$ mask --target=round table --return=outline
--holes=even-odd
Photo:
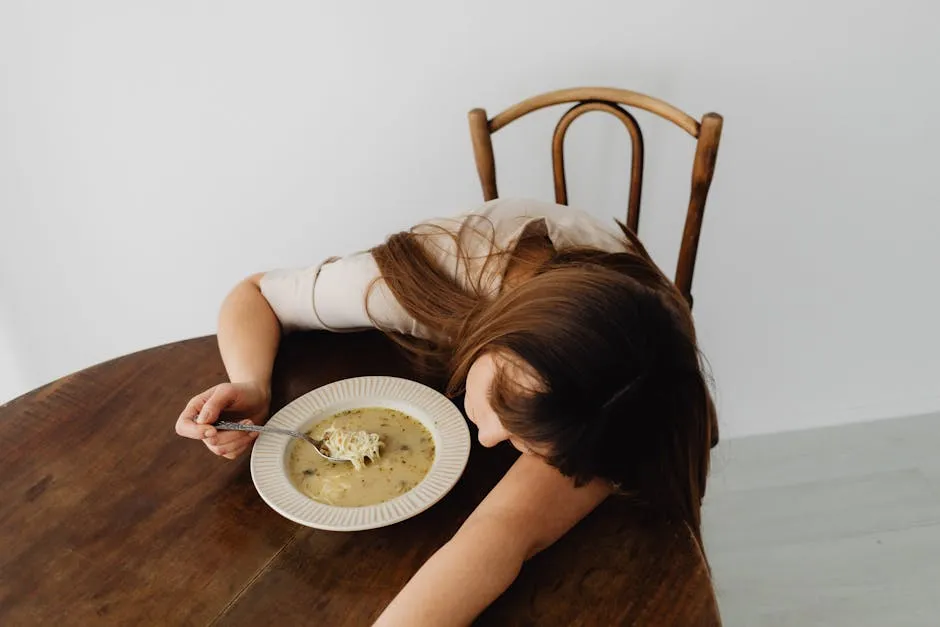
[[[391,527],[354,533],[325,532],[300,526],[279,516],[262,502],[251,482],[247,455],[233,462],[210,455],[201,444],[177,437],[173,422],[190,397],[226,378],[214,337],[201,337],[136,353],[77,372],[0,406],[0,496],[0,625],[248,625],[271,624],[368,625],[429,556],[450,537],[509,466],[516,455],[507,445],[488,450],[475,445],[467,471],[450,494],[425,513]],[[527,563],[515,584],[476,621],[481,625],[653,625],[712,626],[721,624],[707,566],[688,529],[621,500],[611,498],[558,542]],[[375,333],[348,334],[298,333],[284,340],[273,373],[274,410],[315,387],[346,377],[366,375],[412,376],[407,364],[392,343]]]

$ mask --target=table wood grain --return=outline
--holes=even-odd
[[[318,531],[287,521],[265,505],[252,486],[247,456],[234,462],[211,456],[200,443],[180,439],[173,431],[176,416],[191,396],[226,378],[213,336],[175,343],[122,357],[75,373],[0,406],[0,624],[5,625],[368,625],[429,556],[454,533],[517,455],[508,446],[489,450],[474,446],[466,473],[449,495],[423,514],[388,528],[352,533]],[[528,562],[514,585],[476,621],[480,625],[672,625],[712,627],[720,623],[707,567],[688,530],[629,503],[611,498],[557,544]],[[274,370],[274,409],[316,387],[346,377],[366,375],[412,376],[406,362],[391,343],[376,333],[348,334],[304,333],[290,336],[283,344]]]

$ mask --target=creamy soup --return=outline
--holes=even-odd
[[[399,496],[416,486],[425,476],[433,463],[435,448],[432,435],[420,422],[401,412],[387,408],[372,407],[343,411],[314,425],[307,433],[317,439],[322,439],[326,431],[331,428],[379,434],[380,439],[379,456],[377,460],[367,460],[358,471],[350,462],[331,462],[321,457],[308,442],[297,441],[293,442],[289,451],[288,468],[291,481],[303,493],[313,499],[331,505],[351,507],[377,504]]]

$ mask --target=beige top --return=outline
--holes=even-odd
[[[509,256],[503,256],[486,268],[487,276],[482,276],[484,260],[491,251],[491,238],[498,250],[512,250],[524,235],[546,235],[557,249],[572,247],[589,247],[611,252],[624,251],[624,239],[613,223],[609,229],[586,212],[568,206],[523,199],[496,199],[473,211],[455,217],[429,220],[415,227],[415,232],[427,234],[426,245],[431,256],[461,285],[466,287],[467,276],[480,280],[486,294],[494,296],[499,292]],[[329,259],[318,265],[303,268],[274,270],[263,275],[260,283],[262,292],[285,330],[300,329],[324,329],[338,331],[361,330],[375,327],[366,310],[365,295],[369,285],[381,274],[371,252],[364,251],[342,257]],[[369,295],[368,310],[381,328],[424,338],[432,337],[432,331],[421,326],[404,310],[384,284],[380,281]],[[466,262],[456,254],[456,242],[450,234],[457,234],[462,248],[468,253]]]

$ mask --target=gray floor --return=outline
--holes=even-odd
[[[940,626],[940,416],[935,415],[732,440],[715,450],[713,472],[705,507],[705,538],[725,627],[830,626]]]

